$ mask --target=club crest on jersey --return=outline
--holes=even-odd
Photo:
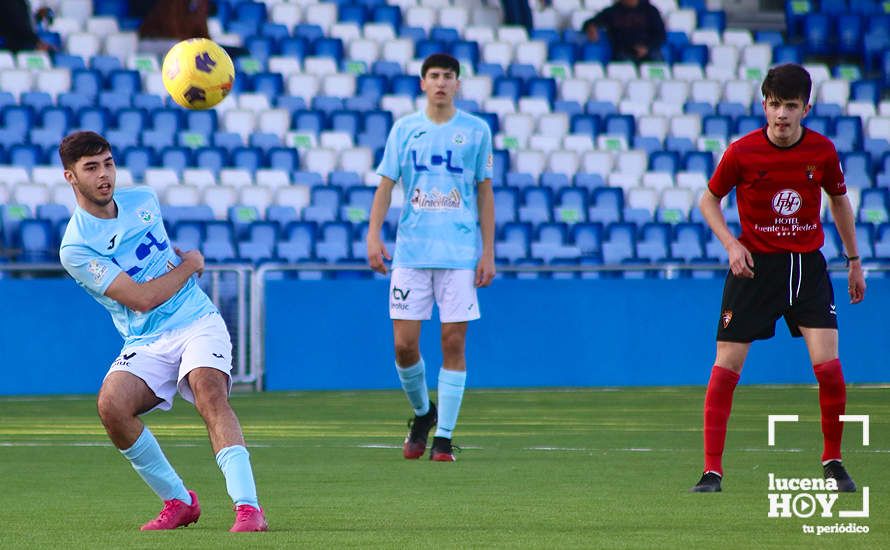
[[[732,310],[727,310],[722,313],[721,317],[722,323],[723,328],[726,329],[732,320],[733,314]]]
[[[806,169],[807,179],[811,181],[813,180],[815,175],[816,169],[816,165],[806,165]]]
[[[147,224],[151,223],[154,219],[153,213],[150,210],[142,209],[137,212],[138,217],[142,222]]]
[[[772,200],[772,207],[777,214],[784,216],[789,216],[794,214],[799,210],[802,205],[802,200],[800,195],[797,191],[790,189],[784,189],[775,194]]]
[[[465,143],[466,139],[465,136],[461,133],[455,133],[453,137],[453,143],[457,145],[461,145]]]
[[[100,264],[98,260],[94,259],[90,261],[88,269],[92,275],[95,283],[100,283],[104,277],[107,271],[107,266]]]

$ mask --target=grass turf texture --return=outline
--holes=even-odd
[[[239,548],[473,547],[622,548],[783,548],[804,547],[887,548],[890,544],[890,389],[857,386],[848,390],[848,414],[870,414],[871,446],[861,447],[861,427],[849,424],[844,434],[845,463],[859,486],[870,486],[870,518],[837,518],[837,511],[861,509],[861,493],[840,495],[834,518],[768,519],[767,472],[783,477],[821,477],[819,413],[816,388],[740,386],[736,393],[725,457],[726,476],[722,494],[687,494],[701,473],[701,419],[704,388],[642,388],[611,390],[468,391],[454,441],[464,447],[455,464],[403,460],[400,448],[410,410],[399,392],[337,392],[236,394],[232,400],[242,422],[250,448],[261,502],[267,511],[271,533],[230,535],[233,513],[202,422],[190,405],[179,400],[173,411],[144,417],[179,473],[201,498],[203,514],[198,524],[171,532],[141,533],[137,527],[156,515],[162,505],[107,440],[90,397],[0,398],[0,475],[5,503],[0,524],[0,548]],[[802,525],[830,525],[850,522],[869,526],[869,534],[802,534]],[[778,425],[776,447],[767,447],[767,414],[800,414],[801,423]]]

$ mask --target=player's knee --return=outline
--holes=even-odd
[[[396,360],[399,365],[404,366],[408,366],[416,364],[420,360],[420,356],[418,347],[416,344],[408,342],[396,342],[395,349]]]
[[[443,333],[442,338],[442,352],[445,357],[461,357],[464,355],[465,345],[465,339],[463,334],[459,333]]]
[[[113,426],[118,424],[133,416],[133,411],[131,411],[124,400],[106,393],[100,393],[97,402],[97,412],[104,426]]]

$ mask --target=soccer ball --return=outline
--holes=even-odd
[[[209,39],[199,38],[191,38],[178,43],[169,50],[165,57],[162,68],[163,84],[173,100],[181,106],[190,109],[209,109],[223,100],[232,89],[235,72],[232,60],[222,47]]]

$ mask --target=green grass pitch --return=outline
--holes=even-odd
[[[655,388],[492,391],[468,390],[454,441],[463,448],[455,464],[402,460],[400,446],[410,411],[402,394],[393,391],[236,394],[232,399],[248,440],[261,501],[267,511],[271,533],[228,534],[233,517],[223,478],[213,458],[202,421],[191,406],[179,400],[171,413],[154,413],[144,417],[182,477],[201,497],[203,514],[198,524],[172,532],[140,533],[137,527],[157,514],[161,504],[107,440],[95,411],[93,396],[0,399],[0,475],[4,505],[0,520],[0,548],[623,548],[890,548],[890,389],[874,387],[850,387],[847,414],[870,414],[870,446],[863,447],[860,425],[848,424],[845,433],[845,463],[858,485],[870,487],[870,518],[837,518],[838,510],[860,510],[862,493],[840,495],[832,518],[768,518],[768,472],[780,477],[820,478],[821,436],[816,388],[740,386],[736,393],[726,449],[724,493],[703,495],[686,492],[700,474],[703,388]],[[868,534],[804,534],[804,527],[852,523],[868,527]],[[800,423],[778,425],[776,447],[767,446],[767,414],[799,414]]]

